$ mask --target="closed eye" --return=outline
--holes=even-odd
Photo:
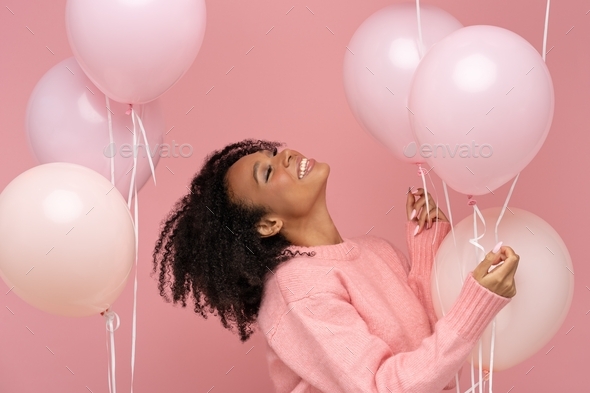
[[[272,166],[269,165],[269,167],[267,171],[266,182],[268,181],[270,174],[272,170]],[[277,152],[277,148],[275,147],[272,152],[272,155],[275,156],[276,156]]]

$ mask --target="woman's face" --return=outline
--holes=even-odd
[[[312,168],[300,180],[299,176],[301,159],[306,157],[294,150],[285,149],[274,155],[270,150],[262,150],[245,156],[241,158],[229,168],[227,175],[230,189],[241,200],[247,200],[258,206],[262,205],[270,208],[272,213],[268,215],[268,219],[278,221],[279,227],[274,229],[273,234],[283,226],[297,227],[299,221],[304,222],[325,207],[325,190],[330,168],[328,164],[315,161],[311,167],[308,159],[308,169]]]

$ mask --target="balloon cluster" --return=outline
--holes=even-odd
[[[414,3],[401,3],[386,7],[369,16],[358,28],[347,46],[343,67],[345,93],[350,107],[359,124],[403,163],[420,164],[428,163],[444,182],[470,198],[468,204],[474,208],[473,226],[465,219],[453,228],[453,235],[444,240],[436,255],[431,287],[435,309],[439,318],[450,309],[459,294],[466,275],[482,260],[482,255],[470,242],[474,236],[489,251],[495,243],[492,230],[477,238],[475,222],[476,202],[470,197],[490,193],[519,174],[531,161],[540,149],[548,134],[554,113],[554,89],[549,71],[542,57],[525,39],[510,31],[496,26],[480,25],[464,27],[451,15],[433,5],[420,5],[420,16]],[[518,209],[511,209],[499,226],[502,241],[510,246],[521,256],[517,276],[518,294],[497,316],[496,343],[494,369],[500,370],[513,366],[535,353],[551,339],[563,322],[573,298],[573,267],[565,244],[550,225],[534,214]],[[480,217],[489,223],[503,217],[500,208],[485,209]],[[485,367],[489,368],[490,327],[484,332]]]
[[[123,195],[134,186],[138,191],[151,176],[150,157],[156,166],[161,156],[155,152],[162,141],[165,122],[158,98],[174,85],[189,69],[198,53],[205,33],[206,11],[204,0],[178,0],[171,3],[161,0],[133,2],[118,0],[93,1],[85,0],[68,0],[66,6],[66,31],[74,56],[58,63],[41,78],[31,94],[26,111],[26,130],[30,148],[40,164],[19,175],[0,193],[0,275],[16,294],[30,304],[48,313],[78,317],[104,313],[121,293],[126,283],[137,253],[133,218]],[[134,122],[136,117],[145,131],[145,139],[151,150],[141,153],[133,138]],[[129,175],[133,167],[135,178]]]

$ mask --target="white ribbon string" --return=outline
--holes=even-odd
[[[133,307],[132,330],[131,378],[131,393],[133,393],[134,369],[136,341],[137,291],[138,282],[137,278],[138,246],[138,204],[136,180],[137,160],[137,129],[135,119],[137,117],[142,134],[147,152],[154,184],[156,184],[155,171],[151,157],[151,153],[144,126],[140,116],[135,111],[131,104],[131,116],[133,124],[133,145],[134,163],[127,202],[129,210],[131,205],[132,191],[134,192],[134,209],[133,220],[135,239],[135,266],[134,289]],[[107,311],[104,316],[107,317],[107,329],[111,335],[111,361],[108,365],[108,380],[110,393],[116,393],[114,332],[118,327],[120,322],[117,314]],[[109,128],[109,145],[110,161],[111,183],[115,185],[114,153],[116,148],[113,144],[112,121],[109,98],[105,95]],[[113,314],[117,321],[117,326],[113,329],[112,324]],[[109,350],[108,340],[107,342],[107,354]],[[142,116],[144,112],[143,105],[141,111]]]
[[[135,118],[133,109],[131,109],[131,116],[133,124],[133,150],[134,162],[132,170],[132,175],[129,190],[127,202],[128,202],[128,208],[131,209],[131,201],[132,197],[133,187],[135,183],[136,172],[137,162],[137,139]]]
[[[471,387],[466,391],[463,393],[471,393],[478,385],[479,387],[479,382],[474,384],[473,381],[473,374],[472,376],[472,387]]]
[[[134,368],[135,358],[136,335],[136,331],[137,295],[137,275],[138,247],[138,208],[137,191],[136,184],[134,184],[134,220],[135,242],[135,247],[136,251],[135,258],[135,267],[134,290],[133,306],[132,329],[132,343],[131,366],[131,393],[133,393]]]
[[[133,137],[134,143],[133,148],[134,160],[134,164],[132,174],[132,178],[129,189],[128,198],[128,206],[130,209],[131,203],[131,199],[134,185],[136,181],[137,159],[137,139],[136,130],[137,128],[135,120],[137,118],[142,134],[147,152],[148,160],[155,186],[156,184],[156,180],[155,171],[151,157],[151,153],[144,126],[142,121],[135,111],[132,105],[131,108],[131,115],[133,123]]]
[[[435,278],[436,286],[442,312],[443,318],[446,314],[441,300],[437,269],[437,264],[434,260]],[[427,196],[427,188],[425,180],[424,171],[421,167],[419,162],[419,168],[418,175],[421,176],[425,193]],[[436,203],[437,208],[438,206],[438,194],[435,186],[430,175],[430,169],[427,173],[435,193]],[[456,389],[457,393],[460,393],[459,372],[456,372],[455,377]],[[447,206],[449,211],[449,216],[452,217],[450,212],[450,208],[447,190],[445,184],[445,193],[447,202]],[[435,233],[433,239],[433,244],[437,234],[438,228],[438,219],[434,222],[435,228]],[[426,199],[428,215],[429,217],[428,199]],[[452,218],[451,217],[450,221],[452,229]],[[454,231],[453,234],[454,237]],[[455,244],[456,247],[456,241]]]
[[[458,253],[456,238],[452,216],[452,212],[450,203],[450,199],[448,195],[448,191],[447,187],[446,182],[442,181],[445,195],[446,203],[449,215],[449,219],[451,226],[451,230],[456,253]],[[464,265],[462,259],[459,262],[459,271],[460,281],[463,286],[465,280],[464,275]]]
[[[506,199],[504,203],[501,211],[496,222],[495,229],[495,240],[497,244],[499,242],[498,231],[498,227],[501,220],[504,214],[515,187],[517,181],[520,175],[520,171],[515,178],[511,186]],[[495,342],[496,318],[495,316],[492,323],[491,349],[490,358],[489,381],[489,393],[492,393],[493,379],[493,365]]]
[[[481,393],[483,392],[483,388],[482,384],[483,380],[482,371],[482,339],[480,336],[479,343],[479,357],[478,361],[479,365],[479,393]]]
[[[473,352],[471,355],[471,361],[472,367],[470,367],[471,373],[471,383],[472,387],[468,390],[467,389],[466,393],[471,391],[475,389],[475,387],[480,383],[475,384],[474,375],[474,369],[473,365],[474,361],[473,356]]]
[[[489,381],[489,393],[492,393],[493,370],[494,353],[495,343],[496,321],[496,317],[494,317],[492,324],[491,348],[490,359]]]
[[[110,169],[111,183],[115,186],[115,177],[114,160],[116,148],[113,144],[112,119],[110,107],[110,102],[108,96],[105,95],[107,109],[107,113],[109,129],[109,150],[108,150],[110,157]]]
[[[156,180],[155,171],[153,163],[151,156],[151,152],[143,123],[140,116],[136,115],[138,114],[132,109],[132,111],[137,119],[142,132],[143,137],[145,144],[146,149],[148,158],[148,162],[149,162],[153,180],[154,180],[154,185],[156,185]],[[142,111],[143,113],[143,108]]]
[[[135,242],[135,247],[136,251],[135,262],[134,292],[132,324],[132,342],[131,365],[131,393],[133,393],[134,365],[135,361],[136,333],[137,298],[137,276],[138,246],[138,203],[135,173],[137,162],[137,155],[134,151],[134,165],[131,185],[134,191],[134,214],[133,218],[134,222]],[[132,107],[131,114],[134,126],[133,141],[135,147],[137,139],[135,117],[141,125],[142,132],[148,153],[148,157],[150,157],[150,153],[144,129],[139,116]],[[155,173],[151,165],[152,175],[155,176]],[[131,199],[128,199],[128,207],[130,207]]]
[[[456,248],[456,240],[454,231],[452,215],[450,203],[450,199],[449,199],[447,187],[446,182],[442,181],[443,185],[443,188],[445,196],[447,208],[447,210],[449,214],[449,220],[451,225],[451,229],[453,236],[454,244]]]
[[[115,354],[114,331],[119,327],[120,321],[117,314],[107,309],[104,314],[106,321],[107,339],[106,343],[108,360],[107,359],[108,373],[107,371],[109,391],[111,393],[116,393],[115,366]],[[105,95],[108,122],[109,136],[108,153],[110,157],[110,176],[112,185],[115,186],[115,167],[114,160],[116,149],[114,145],[112,126],[112,120],[109,97]],[[112,325],[113,317],[117,319],[116,327],[113,328],[113,323]],[[111,340],[111,344],[109,348],[109,333]]]
[[[416,0],[417,19],[419,40],[418,45],[419,59],[420,57],[421,60],[424,55],[424,46],[423,41],[421,24],[420,7],[419,0]]]
[[[544,62],[545,62],[546,54],[546,46],[548,27],[549,14],[550,4],[550,0],[547,0],[547,2],[545,20],[544,30],[542,56]]]
[[[421,163],[418,163],[419,170],[418,171],[418,175],[420,175],[423,183],[424,194],[426,203],[427,218],[430,219],[430,215],[429,212],[430,212],[429,205],[429,198],[426,196],[428,195],[426,183],[424,175],[424,170],[421,166]]]
[[[479,209],[475,203],[473,205],[473,212],[474,238],[468,240],[472,244],[476,247],[475,251],[476,259],[476,264],[479,264],[483,259],[485,255],[485,251],[483,247],[477,242],[485,235],[486,229],[486,225],[485,220]],[[479,361],[478,374],[479,380],[478,384],[479,388],[479,393],[482,393],[482,366],[482,340],[480,336],[479,343]],[[483,224],[484,230],[481,236],[477,236],[477,217],[478,215]],[[480,249],[484,256],[478,256],[478,249]]]
[[[114,312],[109,309],[103,314],[106,320],[107,340],[107,355],[110,351],[108,366],[108,372],[109,392],[116,393],[115,370],[115,352],[114,331],[118,329],[120,324],[120,320],[118,315]],[[113,319],[116,319],[116,325],[117,326],[113,327]],[[109,335],[110,337],[110,348],[109,345]]]
[[[520,175],[520,171],[515,178],[507,196],[507,197],[503,206],[500,214],[497,220],[495,228],[495,240],[497,244],[499,242],[498,237],[498,227],[502,217],[503,217],[509,201],[513,192],[516,183]]]
[[[475,203],[473,206],[473,216],[474,234],[474,238],[469,239],[469,243],[473,244],[476,248],[475,252],[476,258],[476,265],[483,260],[483,256],[478,255],[478,249],[482,251],[482,252],[485,257],[485,252],[484,248],[480,245],[478,241],[485,235],[486,229],[486,225],[485,220],[479,209]],[[482,222],[484,227],[484,230],[481,236],[477,236],[477,220],[476,213]]]

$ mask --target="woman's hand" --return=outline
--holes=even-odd
[[[416,234],[420,233],[422,230],[426,221],[427,221],[427,229],[431,227],[433,221],[437,221],[448,222],[448,220],[440,208],[437,207],[430,193],[428,193],[428,207],[430,210],[430,214],[426,208],[426,200],[424,196],[424,189],[419,188],[407,193],[407,214],[408,220],[415,221],[419,224],[418,225]],[[416,201],[415,197],[419,197]]]
[[[485,259],[473,270],[472,275],[479,284],[498,295],[509,298],[514,297],[516,293],[516,286],[514,276],[518,266],[519,260],[519,255],[515,254],[513,249],[507,246],[503,246],[495,254],[493,250],[487,254]],[[499,265],[494,267],[491,271],[489,269],[495,265]]]

